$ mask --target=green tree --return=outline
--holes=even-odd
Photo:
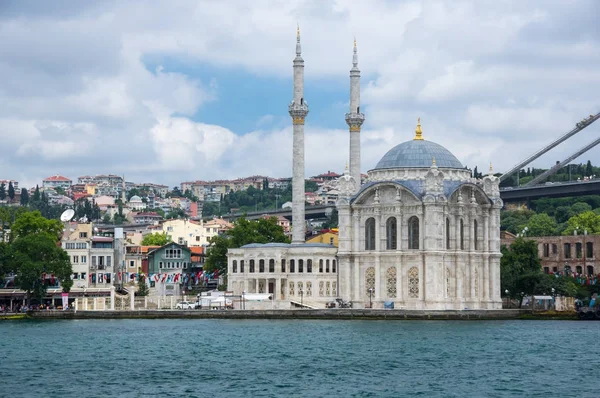
[[[36,236],[47,235],[56,242],[59,240],[62,234],[63,226],[60,221],[43,217],[39,211],[29,211],[20,214],[12,225],[11,228],[11,240],[14,241],[20,237],[34,235]]]
[[[578,215],[582,213],[587,212],[592,210],[592,208],[588,203],[582,202],[578,202],[573,204],[570,208],[569,212],[569,216],[572,217]]]
[[[244,245],[252,243],[289,243],[289,239],[285,234],[283,229],[277,222],[277,217],[263,218],[256,220],[247,220],[244,216],[234,222],[233,228],[225,232],[225,234],[214,237],[209,240],[210,245],[208,249],[204,269],[208,271],[218,270],[222,274],[226,274],[227,264],[227,250],[230,248],[238,248]]]
[[[3,182],[1,183],[0,184],[0,200],[5,200],[6,198],[6,186],[4,182]]]
[[[556,234],[557,225],[556,220],[545,213],[537,214],[530,217],[527,224],[528,231],[527,232],[527,236],[550,236]]]
[[[593,211],[587,211],[569,218],[567,225],[567,228],[563,231],[563,235],[572,235],[576,230],[578,234],[583,234],[585,230],[590,234],[600,234],[600,216]]]
[[[8,186],[8,196],[11,202],[14,200],[15,194],[15,190],[11,180]]]
[[[171,236],[164,232],[161,233],[154,233],[145,235],[142,240],[141,245],[146,246],[163,246],[172,241]]]
[[[315,192],[317,191],[319,187],[317,183],[313,181],[307,180],[305,182],[305,192]]]
[[[22,188],[21,191],[20,200],[20,204],[23,206],[27,206],[27,205],[29,202],[29,193],[27,189],[26,188]]]
[[[188,216],[187,215],[183,209],[179,208],[173,208],[166,214],[165,218],[168,219],[180,219],[185,218]]]
[[[134,294],[137,296],[142,296],[140,297],[148,296],[150,292],[148,287],[146,283],[146,277],[144,274],[140,274],[138,284],[138,288],[136,293]]]
[[[102,221],[105,224],[110,224],[111,222],[111,218],[109,214],[107,213],[106,213],[103,218]]]
[[[35,202],[37,202],[41,200],[41,196],[39,187],[37,184],[32,198],[32,200]]]
[[[57,240],[52,235],[44,233],[40,233],[22,236],[21,234],[12,244],[12,261],[14,261],[11,267],[16,271],[15,284],[21,289],[26,291],[28,298],[34,297],[41,300],[45,295],[47,286],[43,275],[53,275],[60,283],[64,291],[68,292],[74,283],[71,278],[72,272],[72,268],[68,254],[61,247],[57,246]]]
[[[501,293],[506,296],[506,291],[508,291],[508,297],[522,300],[523,294],[528,295],[535,293],[536,289],[544,275],[541,269],[541,263],[538,254],[537,244],[534,240],[529,240],[519,237],[513,241],[508,249],[505,245],[501,249],[502,254],[501,263]]]

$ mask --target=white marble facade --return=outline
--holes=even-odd
[[[373,308],[383,308],[385,302],[393,302],[395,308],[416,309],[501,309],[500,288],[500,251],[499,220],[502,203],[499,196],[498,179],[491,174],[479,180],[472,179],[469,170],[464,169],[453,155],[439,145],[419,139],[395,146],[386,156],[395,151],[397,155],[391,163],[382,160],[376,169],[370,171],[368,181],[357,194],[352,194],[353,178],[346,174],[340,181],[340,188],[348,193],[338,201],[339,221],[339,246],[340,292],[343,299],[353,301],[355,307],[368,307],[371,297]],[[444,167],[435,165],[435,154],[449,160]],[[422,167],[429,158],[430,167]]]

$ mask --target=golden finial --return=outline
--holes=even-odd
[[[432,167],[435,167],[436,165],[436,160],[434,156],[432,159]]]
[[[356,38],[354,36],[354,48],[358,47],[357,46]]]
[[[423,140],[421,127],[420,120],[420,116],[418,119],[418,123],[415,132],[416,134],[414,140]]]
[[[490,162],[489,173],[491,176],[493,173],[493,171],[492,162]]]
[[[297,26],[297,37],[299,37],[300,36],[300,32],[299,23]]]
[[[346,162],[345,167],[345,174],[348,174],[349,170],[348,166],[348,162]]]

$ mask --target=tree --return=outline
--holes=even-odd
[[[308,192],[316,192],[318,189],[319,188],[317,183],[316,182],[307,180],[306,182],[305,180],[305,191]]]
[[[527,224],[528,229],[527,234],[529,236],[550,236],[556,234],[557,224],[555,220],[546,213],[532,215]]]
[[[184,210],[178,207],[172,209],[166,214],[165,218],[168,219],[176,219],[184,218],[188,217]]]
[[[43,233],[20,236],[12,243],[12,261],[11,268],[16,271],[15,284],[21,289],[26,291],[29,298],[34,297],[41,300],[45,295],[47,286],[45,275],[51,276],[59,281],[65,292],[69,291],[73,284],[71,277],[72,273],[72,268],[68,254],[61,247],[57,246],[57,239],[54,239],[52,235]]]
[[[11,240],[14,241],[20,237],[32,235],[40,236],[47,235],[56,242],[59,240],[62,234],[63,226],[60,221],[45,218],[39,211],[28,211],[19,215],[16,219],[11,228]]]
[[[210,245],[208,251],[205,263],[204,269],[208,271],[218,270],[222,274],[226,274],[227,264],[227,250],[230,248],[238,248],[244,245],[252,243],[289,243],[289,239],[285,234],[283,229],[277,222],[277,217],[263,218],[256,220],[247,220],[244,216],[235,221],[233,228],[225,232],[225,234],[214,237],[209,240]]]
[[[41,196],[39,187],[37,184],[34,192],[33,197],[34,198],[32,198],[34,202],[37,202],[41,200]]]
[[[8,196],[11,202],[14,200],[15,194],[15,190],[11,180],[8,186]]]
[[[140,274],[138,282],[138,289],[135,295],[143,297],[148,295],[149,293],[149,289],[146,283],[146,277],[144,274]]]
[[[29,193],[27,189],[26,188],[22,188],[21,191],[20,200],[20,204],[23,206],[27,206],[27,205],[29,202]]]
[[[1,183],[0,184],[0,200],[5,200],[6,198],[6,186],[4,182],[3,182]]]
[[[142,240],[141,245],[146,246],[163,246],[172,241],[171,236],[164,232],[161,233],[154,233],[145,235]]]
[[[507,290],[509,298],[518,298],[522,300],[523,296],[521,293],[528,295],[533,294],[544,275],[541,269],[541,263],[538,254],[537,244],[534,240],[529,240],[519,237],[513,241],[508,249],[505,245],[501,249],[502,254],[501,263],[501,293],[505,295]]]
[[[600,216],[593,211],[587,211],[569,218],[567,225],[567,228],[563,231],[563,235],[573,235],[576,230],[578,234],[582,234],[586,231],[590,234],[600,234]]]
[[[590,160],[588,160],[586,165],[586,169],[585,174],[586,176],[590,176],[594,175],[593,168]]]

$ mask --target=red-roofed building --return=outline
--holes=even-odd
[[[312,178],[319,179],[326,181],[334,180],[340,177],[341,175],[331,171],[327,171],[329,172],[318,175]]]
[[[61,188],[65,190],[69,189],[72,184],[72,180],[63,176],[58,175],[54,175],[44,179],[43,182],[43,189],[50,189]]]

